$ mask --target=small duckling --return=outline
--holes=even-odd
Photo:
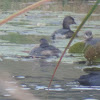
[[[59,38],[71,38],[74,32],[72,30],[71,32],[70,25],[72,24],[76,24],[73,17],[69,16],[66,16],[63,21],[63,26],[62,24],[63,28],[58,30],[53,33],[51,37],[52,37],[53,40]]]
[[[59,53],[61,53],[61,51],[57,48],[51,45],[49,45],[48,41],[46,39],[42,38],[41,40],[40,38],[40,45],[37,47],[32,49],[29,53],[30,56],[37,57],[41,57],[39,58],[43,57],[47,57],[45,58],[53,56],[59,57]]]
[[[85,34],[85,44],[86,46],[91,45],[95,45],[100,42],[100,38],[93,38],[92,32],[90,31],[86,31]]]

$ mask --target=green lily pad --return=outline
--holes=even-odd
[[[83,42],[80,42],[76,43],[69,48],[69,53],[83,53],[84,51],[85,43]]]

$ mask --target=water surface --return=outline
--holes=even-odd
[[[3,72],[7,72],[11,75],[10,78],[13,78],[17,81],[8,81],[12,84],[16,84],[16,82],[18,82],[20,87],[25,91],[27,91],[27,90],[33,94],[41,100],[46,100],[47,98],[47,88],[54,70],[56,65],[59,58],[41,59],[25,58],[23,58],[29,54],[24,51],[29,51],[35,46],[39,43],[39,39],[43,37],[45,37],[49,42],[51,44],[57,47],[58,47],[62,52],[69,41],[69,39],[61,39],[53,41],[51,41],[50,37],[53,32],[58,29],[62,27],[62,21],[65,16],[69,15],[75,18],[77,24],[71,26],[71,28],[74,32],[78,26],[81,22],[84,17],[85,17],[86,13],[84,6],[82,3],[83,11],[81,7],[80,10],[76,10],[78,4],[65,4],[68,6],[63,6],[61,2],[57,3],[58,2],[53,2],[45,4],[46,8],[42,7],[39,9],[32,10],[24,14],[19,16],[8,22],[0,27],[0,70]],[[100,96],[99,97],[100,91],[100,87],[88,87],[80,86],[75,80],[79,78],[82,75],[87,73],[83,71],[84,68],[91,67],[100,67],[99,65],[86,66],[88,65],[86,64],[80,64],[76,62],[82,61],[86,61],[86,60],[83,55],[84,54],[74,54],[73,53],[74,57],[70,57],[68,51],[67,51],[64,58],[63,57],[62,62],[59,67],[54,78],[48,94],[48,100],[99,100]],[[79,41],[84,41],[83,34],[85,31],[90,30],[93,32],[94,37],[99,37],[100,27],[100,13],[97,13],[99,8],[92,14],[91,18],[86,22],[86,23],[78,34],[79,37],[74,40],[72,44],[73,44]],[[16,2],[16,4],[19,7],[12,10],[13,7],[14,7],[15,3],[11,3],[12,7],[8,9],[5,7],[6,8],[1,8],[2,12],[0,14],[0,20],[4,19],[5,18],[15,12],[19,9],[23,8],[27,5],[31,4],[32,2],[26,3],[28,2]],[[7,88],[3,88],[0,92],[0,99],[3,100],[11,100],[12,95],[7,92],[6,93]],[[85,7],[89,8],[92,7],[90,3]],[[53,9],[52,6],[56,6]],[[2,85],[0,85],[0,88],[2,88]],[[65,9],[68,8],[68,10]],[[74,5],[73,7],[71,6]]]

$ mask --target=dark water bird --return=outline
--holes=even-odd
[[[49,44],[47,40],[43,38],[41,39],[40,40],[40,45],[39,46],[34,48],[30,51],[29,55],[35,57],[50,57],[54,56],[59,57],[59,55],[61,52],[59,49]]]
[[[72,24],[76,24],[73,17],[69,16],[66,16],[63,21],[63,26],[62,24],[63,28],[58,30],[53,33],[51,37],[52,37],[53,40],[59,38],[71,38],[74,32],[70,29],[70,25]]]
[[[100,38],[93,38],[92,32],[90,31],[86,31],[85,34],[85,44],[86,46],[90,45],[94,45],[93,46],[100,42]]]
[[[84,75],[80,76],[80,77],[77,81],[81,84],[79,85],[88,86],[100,86],[100,72],[92,72],[87,75]]]

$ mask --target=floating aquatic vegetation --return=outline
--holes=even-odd
[[[69,48],[69,53],[83,53],[84,51],[85,43],[83,42],[80,42],[76,43]]]
[[[6,24],[9,24],[13,26],[24,25],[28,25],[29,23],[24,20],[23,20],[19,22],[15,21],[16,22],[12,21],[14,22],[9,22]]]
[[[97,43],[97,44],[93,46],[89,46],[85,52],[84,55],[87,60],[91,62],[100,62],[100,43]]]
[[[23,44],[27,44],[38,43],[38,41],[42,38],[47,38],[45,39],[50,40],[49,36],[41,35],[36,36],[38,35],[20,35],[19,33],[11,32],[7,35],[0,35],[0,39],[5,40],[7,40],[12,43]]]
[[[86,72],[95,71],[100,71],[100,68],[96,67],[91,67],[93,68],[86,68],[82,69]]]
[[[85,47],[85,43],[81,42],[77,42],[79,43],[76,43],[69,48],[69,53],[84,53],[84,57],[90,62],[92,61],[93,62],[100,62],[100,43],[99,43],[94,46],[89,46]]]

